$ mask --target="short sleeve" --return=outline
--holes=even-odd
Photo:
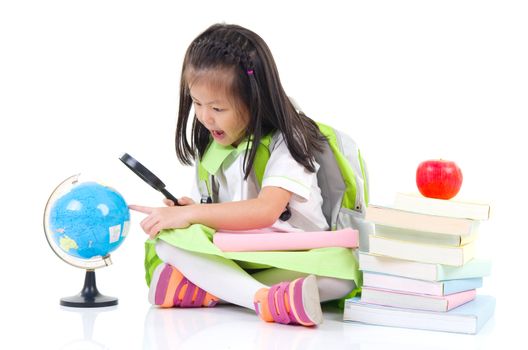
[[[308,171],[292,157],[282,136],[282,133],[274,136],[274,143],[273,147],[270,151],[270,158],[267,164],[263,178],[262,187],[272,186],[276,187],[280,187],[291,192],[299,197],[298,200],[303,201],[309,200],[312,187],[317,184],[317,180],[315,174]]]

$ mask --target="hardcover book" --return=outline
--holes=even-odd
[[[363,287],[361,297],[362,302],[380,305],[411,309],[431,311],[449,311],[472,300],[476,297],[476,290],[470,290],[443,296],[435,296],[413,293],[406,293],[383,289],[367,287]]]
[[[447,312],[437,312],[414,310],[369,304],[361,302],[359,298],[346,299],[343,320],[351,322],[359,322],[367,324],[417,329],[449,332],[471,334],[476,334],[494,314],[495,306],[495,297],[483,295],[478,295],[475,299],[457,308]]]
[[[455,246],[461,246],[474,241],[478,238],[478,233],[473,233],[469,235],[456,235],[436,233],[421,231],[417,231],[389,226],[379,225],[375,225],[375,235],[386,238],[427,244]]]
[[[443,296],[474,289],[482,287],[483,279],[481,278],[474,278],[453,280],[441,281],[427,281],[370,272],[365,271],[363,274],[363,286],[368,287],[382,289],[387,289],[407,293],[414,293],[439,296]]]
[[[443,265],[435,263],[429,263],[399,259],[371,254],[364,252],[359,252],[359,268],[364,271],[374,272],[400,276],[429,281],[437,281],[484,277],[490,275],[492,266],[491,260],[475,258],[469,261],[462,266],[458,267]]]
[[[365,220],[381,225],[397,227],[411,230],[465,236],[470,235],[477,232],[479,221],[475,220],[417,213],[388,207],[369,205],[366,210],[366,215]]]
[[[425,244],[389,239],[373,235],[369,235],[369,249],[370,253],[402,259],[430,263],[435,263],[453,266],[461,266],[470,260],[475,257],[475,242],[469,243],[460,247],[444,246]]]
[[[394,208],[418,213],[442,216],[458,218],[464,218],[476,220],[488,220],[490,213],[490,205],[483,203],[459,201],[451,199],[450,200],[438,199],[425,197],[420,194],[397,193],[394,204]]]

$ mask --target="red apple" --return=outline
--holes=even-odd
[[[416,172],[416,180],[417,186],[421,194],[426,197],[442,199],[450,199],[458,193],[461,187],[463,178],[460,168],[459,168],[454,161],[440,160],[428,160],[421,163],[419,165]]]

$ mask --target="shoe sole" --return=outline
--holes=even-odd
[[[152,275],[151,281],[149,289],[148,300],[151,305],[156,305],[155,300],[157,287],[159,280],[161,274],[166,265],[167,264],[163,263],[157,266],[154,271]]]
[[[323,322],[323,316],[320,301],[319,293],[316,278],[314,275],[310,275],[303,279],[302,290],[302,302],[304,310],[309,319],[316,325],[317,325]]]

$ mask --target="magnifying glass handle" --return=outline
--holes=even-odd
[[[164,188],[159,190],[161,191],[160,192],[168,199],[174,202],[175,205],[178,206],[180,205],[176,197],[175,197],[169,192]]]

